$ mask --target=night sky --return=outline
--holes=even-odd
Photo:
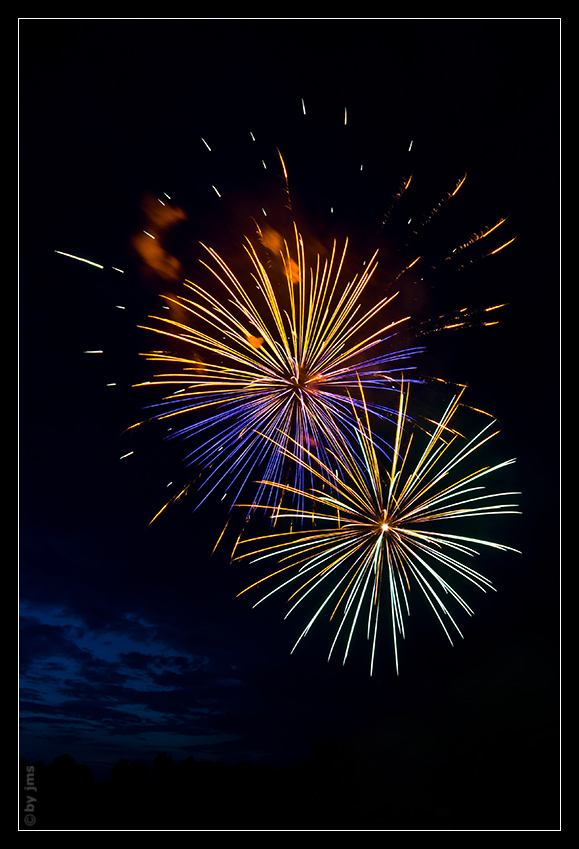
[[[512,829],[553,829],[558,827],[559,465],[559,20],[539,20],[245,20],[27,20],[20,20],[19,508],[21,757],[47,764],[66,752],[102,780],[120,758],[152,762],[156,755],[283,767],[308,762],[316,748],[337,740],[360,769],[382,767],[412,785],[414,769],[436,786],[440,773],[481,777],[483,816],[465,827],[494,828],[492,798],[512,793]],[[258,576],[229,561],[230,537],[210,556],[229,509],[222,490],[195,511],[195,488],[149,527],[150,518],[195,474],[183,464],[184,446],[164,442],[159,427],[127,431],[155,396],[132,385],[150,376],[152,365],[138,355],[154,346],[151,335],[138,329],[166,292],[180,292],[181,280],[197,275],[204,241],[235,262],[243,237],[254,233],[253,218],[283,228],[289,221],[277,149],[285,160],[294,211],[312,246],[350,237],[352,265],[381,249],[376,289],[420,252],[423,266],[401,286],[400,309],[411,309],[417,324],[456,308],[504,304],[499,325],[424,336],[423,373],[469,384],[468,401],[496,416],[503,428],[491,459],[518,459],[497,485],[520,491],[521,514],[490,523],[486,533],[523,553],[486,553],[478,565],[498,592],[468,591],[476,616],[459,620],[465,636],[451,647],[433,616],[416,600],[396,677],[390,634],[384,633],[372,679],[367,642],[361,636],[344,667],[339,656],[326,661],[331,632],[323,621],[291,655],[300,622],[285,616],[283,597],[252,610],[252,598],[236,595]],[[154,270],[139,252],[138,234],[147,227],[147,198],[165,194],[184,215],[166,234],[164,245],[172,264]],[[445,261],[455,247],[507,215],[495,244],[517,237],[505,250],[472,263]],[[465,187],[424,225],[420,224],[466,172]],[[397,207],[393,197],[411,173],[412,186]],[[56,250],[89,259],[103,269],[65,257]]]

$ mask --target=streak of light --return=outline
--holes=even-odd
[[[179,492],[170,499],[165,504],[155,515],[149,522],[149,526],[153,524],[160,515],[164,512],[166,508],[175,503],[185,494],[186,494],[189,488],[189,483]]]
[[[516,237],[513,237],[513,238],[497,248],[495,250],[491,251],[489,255],[493,255],[497,253],[505,248],[513,242],[515,241]]]
[[[56,253],[85,263],[103,270],[104,266],[90,260],[67,253],[61,251],[55,250]]]
[[[344,440],[333,456],[342,474],[334,476],[330,493],[325,484],[333,471],[314,456],[316,481],[306,496],[312,510],[301,511],[315,519],[314,528],[271,532],[263,536],[241,539],[236,546],[245,552],[234,557],[238,561],[249,558],[251,563],[273,558],[276,570],[248,586],[239,595],[285,572],[285,580],[259,600],[254,607],[289,585],[298,586],[287,598],[292,604],[286,618],[316,590],[311,618],[292,649],[305,637],[324,609],[332,611],[328,620],[341,617],[328,656],[329,660],[342,632],[346,644],[342,662],[346,661],[352,639],[362,620],[371,648],[370,675],[374,667],[381,597],[389,604],[396,672],[399,673],[398,636],[405,637],[404,614],[410,615],[410,589],[415,588],[423,594],[452,646],[453,642],[446,620],[463,636],[447,604],[454,601],[471,617],[473,610],[449,582],[458,575],[482,591],[495,590],[490,580],[462,561],[480,553],[477,548],[516,552],[514,548],[485,539],[446,532],[448,520],[479,520],[487,516],[519,514],[518,505],[502,500],[519,492],[493,492],[486,494],[480,480],[516,462],[512,459],[492,465],[465,467],[479,450],[499,433],[494,420],[483,426],[473,438],[467,439],[450,425],[460,406],[464,387],[454,397],[428,437],[424,449],[413,458],[417,432],[407,413],[408,392],[401,389],[395,440],[391,461],[383,466],[377,454],[365,404],[352,410],[358,422],[358,444]],[[301,518],[294,508],[282,506],[278,511],[280,521]],[[291,446],[278,446],[297,463],[305,462]],[[294,488],[285,482],[267,482],[283,493],[291,493]]]

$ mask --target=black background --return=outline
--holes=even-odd
[[[367,798],[374,817],[360,828],[556,828],[558,811],[559,401],[559,25],[558,19],[152,20],[20,20],[20,556],[22,711],[21,756],[37,763],[68,753],[102,780],[119,758],[151,762],[157,752],[233,764],[244,761],[282,768],[340,754],[336,785],[348,801],[352,775],[373,776]],[[466,637],[452,648],[417,599],[396,677],[387,633],[372,679],[364,639],[343,668],[339,657],[326,664],[328,634],[321,628],[290,654],[299,623],[283,620],[283,600],[252,610],[248,597],[234,598],[249,580],[228,562],[227,543],[209,558],[227,512],[218,496],[196,512],[185,498],[149,527],[168,490],[188,480],[179,449],[162,446],[155,431],[125,433],[147,401],[132,384],[147,376],[149,339],[138,327],[164,292],[180,285],[149,273],[138,263],[131,240],[142,225],[141,200],[146,193],[168,193],[188,219],[171,234],[170,251],[182,262],[183,276],[195,274],[202,240],[232,259],[263,205],[281,222],[286,217],[276,146],[287,164],[294,209],[315,244],[348,235],[354,262],[380,247],[384,275],[422,251],[426,272],[412,295],[400,293],[421,320],[457,308],[505,303],[498,326],[427,336],[426,372],[468,384],[471,404],[492,412],[504,427],[496,460],[518,457],[508,484],[519,490],[522,515],[496,525],[500,540],[523,553],[487,555],[483,569],[499,592],[469,597],[477,616],[460,622]],[[454,247],[507,214],[495,246],[516,235],[514,244],[459,271],[442,261]],[[402,200],[419,221],[467,172],[465,186],[410,243],[401,213],[380,227],[401,180],[413,174],[412,190]],[[404,801],[397,821],[381,792]],[[54,252],[67,252],[103,264],[102,271]]]

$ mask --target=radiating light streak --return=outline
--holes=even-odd
[[[170,506],[178,501],[182,496],[186,494],[189,488],[189,484],[187,484],[182,490],[171,498],[155,515],[149,522],[149,526]]]
[[[493,255],[497,253],[505,248],[513,242],[515,241],[516,237],[513,237],[512,239],[503,244],[492,251],[491,251],[489,255]]]
[[[456,187],[450,195],[450,197],[454,197],[463,185],[466,179],[467,175],[466,172],[460,181],[457,183]]]
[[[85,263],[104,270],[104,266],[102,265],[84,258],[67,253],[61,251],[55,250],[56,253]]]
[[[327,461],[327,450],[342,432],[352,436],[355,430],[349,393],[357,393],[360,384],[369,390],[388,390],[396,397],[402,373],[413,372],[412,359],[422,348],[397,349],[394,342],[399,326],[410,317],[380,318],[397,296],[392,294],[362,308],[361,299],[378,266],[376,253],[360,276],[343,283],[347,241],[340,253],[335,242],[328,258],[317,256],[313,265],[308,268],[303,238],[295,227],[293,249],[285,241],[279,256],[283,264],[284,278],[274,283],[254,244],[248,240],[245,246],[250,271],[244,284],[213,248],[204,246],[211,261],[202,263],[212,276],[212,286],[186,281],[188,296],[163,296],[168,304],[178,309],[177,317],[151,316],[157,323],[149,328],[167,342],[180,345],[181,353],[153,351],[145,355],[150,361],[167,363],[173,369],[139,385],[162,388],[168,394],[151,408],[151,419],[166,420],[175,417],[184,423],[171,435],[196,441],[186,459],[206,471],[202,499],[225,481],[236,484],[235,502],[244,484],[264,476],[281,481],[292,465],[295,489],[303,494],[309,480],[303,464],[291,464],[271,440],[281,431],[300,446],[298,453],[305,464],[311,450]],[[381,401],[370,405],[371,412],[385,419],[395,419],[395,412]],[[183,344],[193,352],[190,356],[183,352]]]
[[[400,277],[414,266],[421,258],[422,257],[418,256],[398,274],[394,280],[394,282],[397,282]]]
[[[481,240],[488,237],[491,234],[501,225],[506,222],[507,218],[502,218],[497,223],[490,227],[488,227],[479,233],[473,234],[468,240],[458,247],[453,249],[451,256],[446,257],[446,261],[452,259],[454,255],[463,251],[467,248]],[[498,248],[494,251],[490,252],[487,256],[497,252],[502,248]],[[513,242],[514,238],[502,246],[505,247]]]
[[[371,646],[370,675],[375,665],[380,602],[383,596],[389,603],[395,665],[399,673],[398,639],[405,636],[405,614],[409,615],[412,588],[423,594],[452,645],[450,626],[463,636],[446,599],[451,599],[470,616],[474,611],[449,581],[457,576],[483,591],[494,588],[490,580],[463,562],[487,548],[503,551],[517,551],[508,546],[474,536],[448,533],[449,520],[472,520],[521,512],[510,498],[521,493],[506,492],[485,493],[481,480],[514,463],[514,459],[468,470],[476,452],[498,434],[494,419],[468,441],[452,426],[464,389],[453,398],[414,461],[415,423],[409,426],[407,390],[401,391],[392,459],[388,467],[382,466],[370,427],[366,405],[352,407],[358,428],[358,442],[344,441],[338,451],[328,451],[340,472],[338,476],[317,457],[310,455],[316,483],[307,493],[309,508],[300,515],[292,507],[278,506],[278,520],[295,520],[308,515],[315,521],[315,527],[239,539],[235,561],[250,559],[252,563],[270,559],[278,563],[275,571],[251,584],[241,594],[274,577],[286,575],[282,582],[260,599],[257,604],[286,588],[291,588],[288,601],[292,603],[286,617],[313,598],[313,613],[294,646],[293,651],[325,611],[338,621],[328,660],[342,636],[346,643],[343,658],[345,664],[355,632],[363,626]],[[287,440],[279,447],[299,465],[306,461]],[[293,486],[270,480],[267,485],[291,496]],[[325,485],[331,477],[331,492]]]

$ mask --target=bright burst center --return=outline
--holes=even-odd
[[[289,379],[289,384],[296,394],[299,395],[304,392],[310,395],[315,394],[317,386],[318,375],[312,375],[307,367],[303,366],[299,366],[297,374],[293,374]]]
[[[360,400],[351,401],[362,389],[397,392],[401,366],[420,349],[378,350],[378,346],[390,339],[404,318],[373,323],[397,295],[393,293],[362,307],[363,294],[377,266],[376,253],[366,264],[362,274],[341,285],[347,240],[340,256],[335,242],[328,258],[319,257],[308,270],[302,237],[294,226],[295,254],[285,240],[280,255],[285,271],[281,285],[272,279],[250,239],[245,246],[250,264],[250,289],[212,248],[205,246],[212,263],[202,262],[219,288],[186,280],[187,296],[163,296],[172,313],[154,318],[161,326],[148,328],[165,339],[175,339],[184,350],[177,353],[156,350],[145,356],[154,361],[170,363],[170,368],[143,384],[177,388],[155,405],[151,418],[159,420],[175,417],[185,422],[182,427],[171,429],[170,438],[202,436],[187,456],[187,461],[205,470],[203,501],[226,477],[235,482],[237,499],[245,485],[259,477],[269,482],[259,484],[256,502],[266,489],[272,504],[280,498],[272,487],[287,479],[286,454],[292,442],[296,447],[294,488],[299,501],[305,497],[306,479],[316,477],[312,465],[319,459],[321,476],[327,478],[342,431],[355,438],[356,416],[351,413],[362,405]],[[383,418],[392,418],[396,412],[380,402],[370,407]]]
[[[378,527],[382,534],[388,532],[390,528],[389,523],[387,519],[387,510],[383,508],[383,514],[378,523]]]
[[[370,674],[374,666],[381,598],[389,604],[396,668],[398,672],[398,636],[405,637],[404,616],[409,614],[412,588],[421,590],[452,645],[451,633],[445,619],[463,636],[447,603],[450,598],[471,616],[470,605],[449,582],[456,574],[481,590],[493,589],[492,582],[461,560],[477,555],[479,546],[514,551],[507,546],[483,539],[446,532],[446,521],[514,513],[517,505],[501,499],[516,492],[485,493],[480,479],[514,462],[510,460],[461,472],[459,466],[498,433],[492,420],[468,441],[449,425],[460,406],[461,390],[448,405],[414,464],[409,449],[417,430],[406,431],[408,394],[402,389],[392,456],[388,469],[381,469],[362,392],[363,419],[352,401],[352,415],[358,426],[357,443],[339,437],[330,455],[337,471],[312,452],[305,456],[297,440],[288,439],[295,449],[283,448],[284,454],[322,485],[307,490],[280,483],[270,484],[281,493],[305,493],[306,508],[289,506],[283,516],[297,522],[309,515],[317,520],[314,527],[272,533],[261,537],[240,539],[237,546],[250,548],[235,558],[276,559],[276,570],[246,589],[291,570],[288,577],[256,603],[294,583],[289,614],[318,587],[326,590],[295,645],[307,634],[324,608],[339,620],[328,656],[329,659],[342,633],[348,631],[344,653],[345,662],[357,624],[363,621],[366,634],[372,643]],[[442,528],[423,526],[444,521]]]

